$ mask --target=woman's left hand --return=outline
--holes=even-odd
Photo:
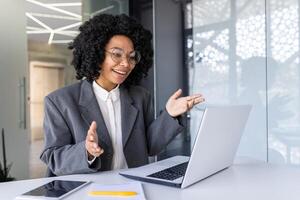
[[[204,97],[200,94],[193,95],[184,97],[180,97],[182,93],[182,91],[183,90],[179,89],[169,98],[166,104],[166,109],[169,114],[173,117],[176,117],[188,111],[193,108],[193,106],[200,103],[205,101]]]

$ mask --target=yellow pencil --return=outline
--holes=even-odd
[[[134,196],[138,194],[137,192],[131,191],[91,191],[87,193],[89,194],[87,195],[94,196],[125,196],[123,197],[128,196]]]

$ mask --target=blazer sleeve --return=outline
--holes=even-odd
[[[79,173],[88,173],[95,172],[100,169],[101,165],[100,159],[96,159],[92,165],[89,165],[87,161],[88,160],[85,145],[85,140],[75,143],[75,139],[73,138],[72,133],[68,125],[66,120],[61,112],[50,98],[46,96],[45,101],[45,115],[44,122],[45,144],[45,148],[41,154],[40,159],[46,164],[53,174],[58,175],[63,175]]]
[[[162,151],[178,134],[184,130],[184,128],[182,124],[181,126],[180,120],[169,115],[169,113],[164,109],[154,121],[154,108],[152,99],[150,94],[149,94],[146,101],[146,111],[145,109],[146,122],[147,130],[146,130],[148,146],[148,151],[150,156],[152,156],[156,155]]]

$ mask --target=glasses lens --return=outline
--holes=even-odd
[[[113,61],[117,62],[117,63],[122,61],[123,56],[124,52],[120,49],[112,49],[111,53],[111,57]]]
[[[115,48],[110,51],[112,52],[109,52],[113,61],[118,63],[122,62],[123,58],[126,58],[131,64],[135,65],[140,62],[141,57],[140,53],[138,51],[134,51],[130,53],[131,54],[127,56],[123,50],[121,49]]]
[[[141,58],[141,56],[139,52],[137,51],[135,51],[131,53],[129,59],[129,60],[131,64],[136,64],[134,65],[138,64]]]

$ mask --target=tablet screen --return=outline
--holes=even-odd
[[[88,182],[80,181],[73,181],[59,180],[55,180],[48,183],[28,192],[22,195],[37,196],[52,197],[57,198],[61,197],[71,191],[83,185]]]

